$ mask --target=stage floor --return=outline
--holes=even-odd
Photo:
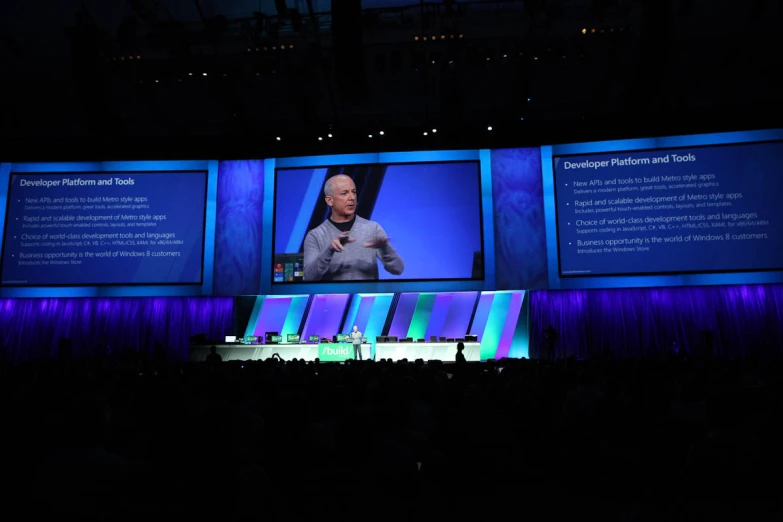
[[[348,343],[323,343],[319,344],[283,344],[273,345],[215,344],[217,351],[224,361],[241,360],[266,360],[276,353],[284,360],[298,359],[312,362],[317,358],[325,362],[338,362],[354,358],[353,345]],[[362,358],[390,359],[395,361],[405,359],[412,361],[418,359],[451,362],[455,361],[457,343],[376,343],[373,350],[373,344],[362,344]],[[210,351],[210,345],[195,345],[190,347],[190,361],[196,362],[205,360]],[[475,343],[464,343],[464,354],[467,361],[480,361],[480,343]]]

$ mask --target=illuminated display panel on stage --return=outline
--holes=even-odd
[[[111,177],[122,172],[207,172],[206,201],[200,204],[204,213],[203,282],[168,285],[130,284],[89,284],[83,281],[77,286],[57,286],[49,280],[39,287],[0,286],[1,297],[191,296],[284,295],[295,291],[297,295],[376,295],[374,306],[388,306],[393,294],[415,292],[483,292],[495,290],[673,286],[783,282],[775,254],[783,249],[774,248],[749,257],[739,269],[724,262],[716,273],[692,273],[705,267],[670,266],[670,272],[659,274],[645,257],[631,267],[646,273],[632,276],[627,269],[597,270],[587,278],[562,273],[558,261],[558,236],[553,157],[591,158],[622,150],[633,156],[649,150],[677,150],[783,140],[780,130],[703,135],[510,149],[381,153],[247,160],[199,161],[137,161],[78,163],[0,163],[0,220],[5,231],[11,177],[53,173],[69,177],[101,173]],[[403,165],[477,165],[480,176],[468,184],[481,215],[474,223],[462,253],[448,257],[444,271],[424,273],[434,263],[433,258],[414,266],[419,252],[404,243],[419,236],[427,219],[422,210],[423,196],[388,204],[381,224],[398,251],[404,252],[405,269],[401,275],[388,274],[381,268],[376,281],[274,283],[274,253],[299,254],[288,249],[302,241],[314,214],[312,208],[302,214],[303,198],[278,193],[278,212],[294,218],[275,222],[275,171],[286,173]],[[397,208],[421,213],[402,232],[389,230]],[[483,256],[483,279],[474,278],[473,253],[479,250]],[[321,179],[306,186],[308,198],[320,199]],[[433,245],[447,237],[443,230],[429,227]],[[452,193],[427,182],[424,194]],[[770,183],[763,192],[756,191],[756,199],[775,196]],[[387,180],[380,184],[374,208],[379,208]],[[318,329],[303,335],[332,335],[335,331]],[[296,297],[294,309],[305,311],[307,303]],[[462,261],[470,257],[459,270],[452,258]],[[743,210],[742,214],[758,213],[762,222],[761,210]],[[766,270],[737,273],[731,269]],[[372,210],[368,217],[381,221]],[[284,228],[275,235],[275,224]],[[698,256],[689,255],[687,261],[697,260]],[[710,255],[709,260],[720,260],[720,256]],[[558,171],[558,182],[566,182]],[[763,260],[763,266],[750,266]],[[372,325],[376,331],[384,325]]]
[[[762,143],[561,156],[553,157],[558,231],[558,245],[561,277],[586,277],[600,275],[621,275],[780,270],[783,266],[783,221],[777,208],[783,194],[783,179],[779,163],[783,153],[783,142]]]
[[[393,308],[394,294],[335,294],[260,296],[255,297],[244,335],[260,336],[263,332],[274,331],[287,335],[302,331],[302,339],[313,335],[322,338],[350,341],[342,332],[350,331],[355,325],[374,346],[379,338],[387,337],[417,341],[406,345],[420,345],[435,342],[456,342],[459,338],[469,342],[470,336],[479,343],[478,358],[528,357],[528,313],[526,303],[529,293],[524,291],[493,291],[486,292],[419,293],[409,292],[398,294]]]
[[[11,176],[3,245],[2,284],[17,286],[73,286],[163,284],[202,284],[202,270],[207,174],[206,170],[190,172],[165,172],[15,173]]]
[[[364,154],[276,159],[267,161],[264,167],[264,249],[270,252],[261,269],[261,286],[273,294],[295,291],[304,293],[381,292],[428,290],[455,291],[495,288],[495,271],[492,197],[489,152],[473,150]],[[357,250],[351,254],[361,262],[349,280],[342,280],[333,263],[324,263],[319,269],[308,271],[304,265],[326,249],[321,238],[313,242],[312,255],[306,256],[307,234],[327,219],[329,206],[324,191],[326,179],[338,173],[348,174],[357,190],[357,198],[351,211],[358,216],[378,224],[381,228],[363,222],[364,230],[374,237],[362,237],[362,241],[346,242],[345,248]],[[366,260],[358,254],[363,249],[377,250],[383,260]],[[394,252],[386,251],[382,245],[371,245],[377,232],[381,243],[386,236]]]
[[[372,281],[484,280],[484,262],[482,230],[480,165],[478,161],[457,162],[353,164],[277,169],[275,176],[274,253],[272,284]]]
[[[783,130],[760,131],[617,141],[542,147],[542,156],[550,288],[582,288],[766,283],[783,282],[782,224],[776,206],[783,189],[779,158],[783,152]]]
[[[120,162],[36,163],[0,164],[0,197],[2,201],[3,248],[2,297],[172,296],[212,295],[213,277],[216,171],[217,161],[124,161]]]

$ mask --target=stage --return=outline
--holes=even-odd
[[[217,351],[224,361],[249,360],[266,360],[276,353],[284,360],[298,359],[312,362],[317,358],[325,362],[338,362],[353,358],[353,345],[349,343],[322,343],[320,344],[258,344],[254,345],[236,344],[215,344]],[[417,359],[451,362],[455,361],[457,343],[445,342],[441,343],[376,343],[373,353],[373,344],[367,343],[362,345],[363,358],[388,359],[397,360],[406,359],[413,361]],[[209,353],[211,345],[194,345],[190,347],[189,360],[193,362],[204,361]],[[480,342],[465,342],[463,352],[467,361],[480,361]]]

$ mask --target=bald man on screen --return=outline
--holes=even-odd
[[[379,224],[356,215],[357,193],[353,180],[347,175],[339,174],[328,179],[324,187],[325,200],[331,211],[328,219],[307,233],[304,244],[304,281],[342,281],[377,280],[379,276],[376,258],[380,260],[385,270],[394,275],[401,275],[404,269],[404,262],[392,246],[386,233]]]

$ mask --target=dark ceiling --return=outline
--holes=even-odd
[[[778,125],[781,105],[779,29],[782,9],[777,1],[637,0],[545,0],[477,2],[418,2],[341,0],[340,4],[322,1],[168,1],[89,2],[48,0],[41,2],[5,2],[1,7],[0,70],[2,85],[0,133],[14,144],[5,156],[46,155],[38,143],[59,157],[84,154],[253,156],[404,147],[501,146],[680,132],[723,130]]]

